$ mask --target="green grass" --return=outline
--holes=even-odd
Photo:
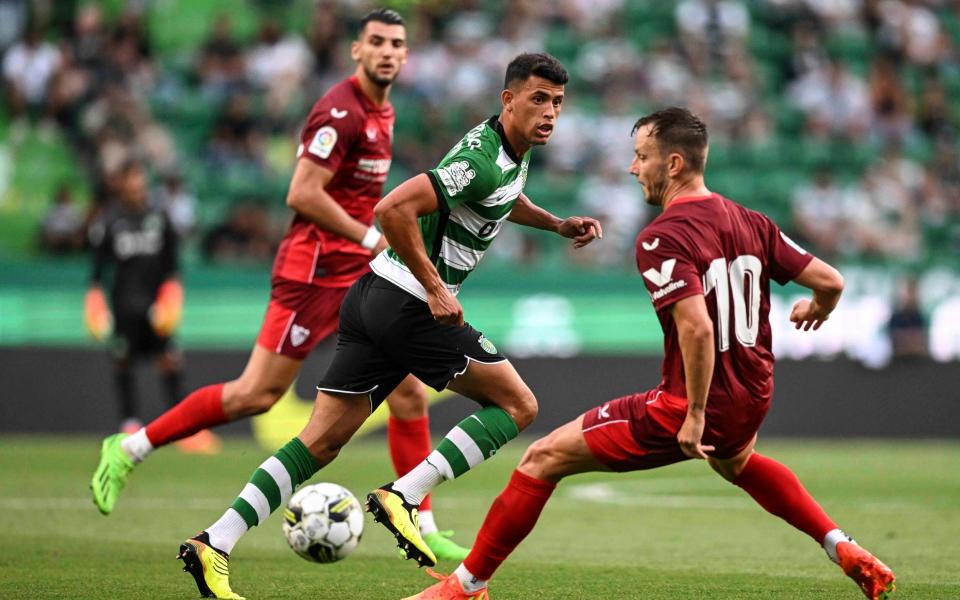
[[[758,509],[743,492],[714,476],[704,464],[687,463],[651,472],[626,475],[597,474],[577,477],[563,483],[546,509],[538,527],[496,576],[490,591],[497,600],[578,598],[855,599],[861,594],[807,537]],[[180,571],[174,558],[179,542],[216,519],[267,454],[246,440],[228,440],[224,453],[214,457],[189,457],[170,449],[159,452],[135,472],[112,517],[100,517],[88,499],[86,485],[96,461],[99,442],[91,438],[9,437],[0,440],[0,598],[196,598],[192,578]],[[776,441],[761,445],[760,450],[790,464],[829,513],[858,540],[888,562],[898,575],[899,598],[910,599],[960,599],[957,556],[960,552],[960,445],[954,442]],[[336,565],[317,565],[301,560],[285,546],[277,516],[247,535],[234,551],[232,563],[234,589],[250,598],[394,599],[415,593],[432,580],[395,556],[391,538],[368,518],[364,540],[355,555]],[[439,525],[456,529],[460,542],[470,541],[490,503],[505,483],[527,441],[520,440],[465,478],[442,486],[435,502]],[[313,478],[340,482],[359,495],[392,478],[383,442],[371,439],[350,444],[336,463]]]

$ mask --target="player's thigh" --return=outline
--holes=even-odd
[[[257,344],[270,352],[303,361],[320,342],[334,333],[337,329],[341,305],[350,288],[327,288],[299,282],[276,278],[272,281],[270,300],[257,339]]]
[[[466,369],[448,382],[448,388],[481,404],[499,406],[509,412],[522,430],[535,418],[537,412],[536,398],[509,361],[504,360],[494,363],[483,363],[468,359]]]
[[[351,438],[371,413],[369,396],[360,394],[343,394],[318,391],[311,416],[307,424],[298,436],[321,467],[335,458],[341,449]]]
[[[407,375],[386,398],[390,413],[395,419],[410,420],[421,418],[427,415],[428,397],[425,386],[414,375]]]
[[[574,420],[556,429],[547,436],[536,441],[527,449],[518,468],[524,474],[546,481],[557,482],[564,477],[579,473],[601,471],[610,471],[609,467],[601,463],[595,458],[586,442],[583,432],[583,414]]]
[[[735,481],[745,466],[753,452],[758,435],[754,434],[751,440],[738,452],[733,456],[729,458],[724,458],[708,457],[708,462],[713,469],[725,479],[731,482]]]

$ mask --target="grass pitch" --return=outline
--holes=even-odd
[[[715,476],[704,463],[687,463],[655,471],[625,475],[598,474],[574,477],[561,484],[533,533],[499,571],[490,589],[496,600],[609,598],[680,599],[855,599],[863,596],[811,540],[753,504],[746,494]],[[227,440],[223,454],[211,457],[185,456],[171,448],[162,450],[135,471],[112,516],[101,517],[89,499],[87,485],[98,458],[99,440],[91,438],[10,437],[0,440],[0,598],[185,599],[198,597],[193,581],[174,558],[180,541],[217,519],[267,453],[246,440]],[[906,599],[960,599],[960,445],[954,442],[766,441],[758,449],[790,465],[839,524],[890,565],[898,575],[898,597]],[[339,564],[308,564],[286,547],[277,515],[242,539],[231,559],[233,589],[251,599],[397,599],[412,594],[433,581],[412,564],[397,558],[392,538],[368,517],[363,541],[355,554]],[[440,527],[456,529],[458,542],[470,543],[492,499],[501,490],[529,440],[518,440],[477,470],[440,488],[434,505]],[[339,482],[361,498],[370,489],[393,478],[383,440],[369,439],[349,444],[338,461],[311,480]],[[438,569],[449,572],[456,565],[440,564]]]

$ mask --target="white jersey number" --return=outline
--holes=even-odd
[[[705,296],[716,290],[718,343],[721,353],[730,349],[730,298],[733,298],[735,336],[741,345],[751,347],[756,344],[759,328],[760,292],[760,275],[762,271],[762,264],[759,258],[751,255],[741,255],[731,262],[728,269],[726,259],[722,257],[712,261],[707,271],[702,277],[703,287]]]

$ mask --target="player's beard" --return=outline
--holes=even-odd
[[[648,183],[644,187],[645,200],[648,204],[656,206],[662,206],[664,194],[667,186],[667,178],[661,174],[658,176],[652,176],[648,179]]]
[[[379,87],[384,88],[392,84],[398,73],[397,71],[392,77],[387,78],[379,76],[376,72],[364,66],[364,70],[367,77],[370,81]]]

